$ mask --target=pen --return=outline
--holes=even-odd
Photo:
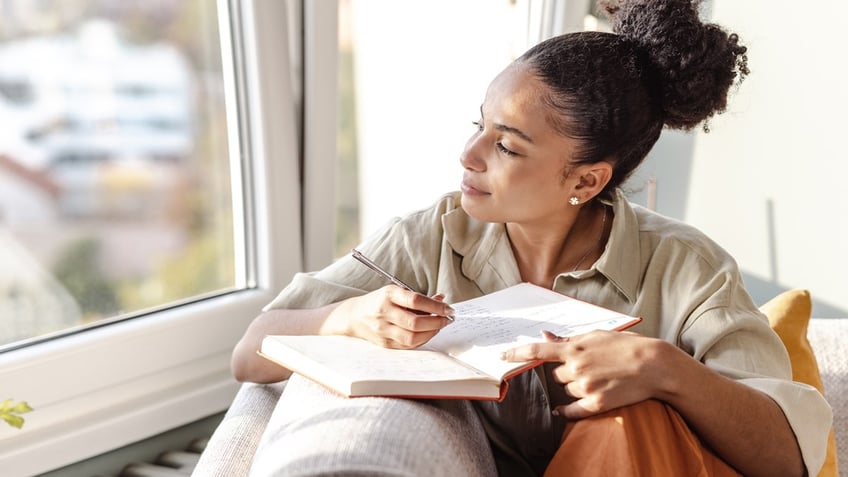
[[[352,249],[352,256],[359,261],[380,275],[389,280],[396,285],[407,290],[415,292],[411,287],[393,275],[389,273],[381,267],[363,255],[357,249]]]
[[[352,256],[357,260],[369,268],[398,286],[412,292],[419,293],[395,276],[391,274],[368,258],[356,249],[352,249]],[[446,316],[451,322],[455,319],[451,316]]]

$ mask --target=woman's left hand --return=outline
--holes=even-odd
[[[502,358],[508,361],[532,361],[539,360],[563,363],[552,371],[556,381],[562,383],[567,393],[577,399],[571,403],[556,407],[553,412],[571,419],[579,419],[655,397],[659,394],[660,384],[666,375],[662,369],[662,361],[658,358],[664,346],[670,346],[666,342],[629,332],[595,331],[582,335],[564,338],[545,332],[546,342],[525,345],[505,352]]]

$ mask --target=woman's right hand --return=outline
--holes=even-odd
[[[400,349],[411,349],[419,347],[428,341],[444,327],[452,322],[453,309],[443,301],[443,295],[428,297],[402,288],[395,285],[390,285],[361,296],[348,299],[342,302],[331,312],[322,328],[322,334],[339,334],[358,337],[387,348]]]

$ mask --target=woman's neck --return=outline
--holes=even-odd
[[[522,279],[547,288],[551,288],[556,277],[560,274],[588,267],[600,257],[607,239],[610,221],[607,215],[611,213],[605,205],[591,201],[571,217],[564,217],[557,223],[536,224],[532,225],[513,223],[506,224],[507,231]]]

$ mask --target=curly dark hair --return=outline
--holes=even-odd
[[[553,110],[547,119],[560,133],[580,141],[581,145],[569,164],[590,164],[606,160],[613,164],[613,176],[601,196],[608,198],[613,190],[625,181],[642,161],[656,142],[664,126],[675,129],[689,130],[726,109],[728,91],[735,81],[742,81],[748,73],[746,48],[740,45],[736,34],[728,34],[718,25],[703,23],[699,17],[697,0],[623,0],[599,2],[610,16],[614,33],[584,32],[566,34],[543,41],[525,52],[517,61],[527,64],[551,88],[551,94],[543,99]]]

